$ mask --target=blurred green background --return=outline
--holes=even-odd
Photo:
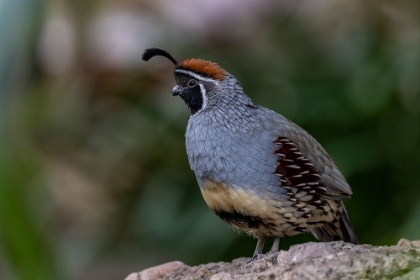
[[[420,239],[420,4],[417,0],[390,1],[352,1],[198,0],[162,1],[142,0],[90,0],[2,0],[0,7],[0,279],[122,279],[131,272],[172,260],[180,260],[190,265],[251,256],[256,241],[237,233],[220,220],[207,208],[188,164],[184,143],[184,135],[189,112],[181,99],[169,97],[175,83],[172,75],[173,65],[165,58],[154,58],[149,64],[140,60],[144,48],[156,46],[167,50],[177,59],[197,57],[217,62],[240,80],[245,90],[255,102],[281,113],[307,130],[324,145],[352,186],[354,194],[346,203],[350,218],[361,242],[377,245],[395,245],[399,238]],[[310,234],[281,239],[281,249],[286,249],[292,244],[314,240]]]

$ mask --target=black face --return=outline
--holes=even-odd
[[[187,105],[191,112],[191,114],[194,114],[202,108],[203,104],[203,94],[200,85],[200,81],[188,75],[175,74],[175,78],[177,83],[172,92],[173,96],[179,95],[184,101]]]

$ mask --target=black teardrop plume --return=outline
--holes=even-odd
[[[178,63],[169,53],[161,49],[157,48],[150,48],[145,50],[142,56],[142,58],[144,61],[148,61],[150,59],[155,56],[163,56],[167,58],[172,61],[176,66]]]

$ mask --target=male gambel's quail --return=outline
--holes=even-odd
[[[319,240],[324,241],[342,240],[356,244],[358,240],[349,221],[348,215],[342,201],[350,197],[352,192],[350,187],[328,154],[316,140],[304,130],[284,117],[273,111],[257,105],[246,95],[238,80],[215,63],[199,59],[186,59],[178,62],[166,51],[156,48],[151,48],[144,51],[143,60],[147,61],[154,56],[163,56],[171,60],[175,65],[174,75],[177,84],[172,91],[172,96],[179,96],[184,100],[191,112],[186,133],[186,146],[190,167],[194,171],[204,199],[211,210],[223,220],[233,227],[252,235],[258,239],[253,259],[262,253],[266,237],[274,236],[274,242],[270,252],[278,251],[280,237],[290,236],[309,231]]]

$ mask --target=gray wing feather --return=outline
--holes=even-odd
[[[281,136],[286,137],[297,145],[298,149],[302,154],[304,156],[309,159],[321,176],[321,181],[327,189],[327,193],[323,195],[325,197],[340,200],[351,197],[352,192],[350,186],[331,158],[317,140],[310,135],[310,134],[300,127],[282,116],[270,110],[274,116],[276,124],[279,128],[275,132]]]

